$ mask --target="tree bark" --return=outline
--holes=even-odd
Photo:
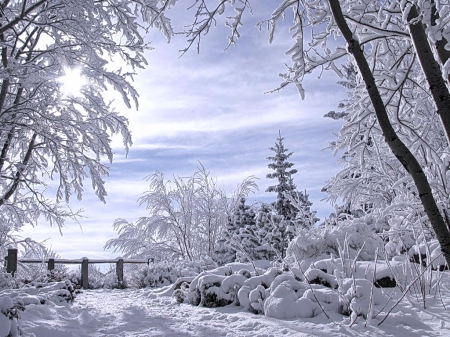
[[[446,50],[445,47],[448,43],[447,39],[443,36],[442,35],[441,39],[437,40],[434,45],[434,47],[440,61],[442,67],[450,58],[450,51]],[[432,5],[431,12],[431,27],[435,26],[436,24],[437,19],[439,19],[439,13],[436,6],[435,0],[430,1]],[[449,86],[450,84],[450,75],[446,79]]]
[[[448,265],[450,266],[450,233],[441,213],[433,196],[431,188],[427,178],[420,164],[407,147],[399,138],[390,122],[388,114],[372,73],[358,40],[354,37],[345,20],[338,0],[329,0],[331,10],[336,23],[348,45],[348,50],[354,57],[359,70],[364,81],[378,121],[383,133],[386,142],[393,153],[412,177],[419,194],[420,199],[438,240],[443,254]]]
[[[425,29],[422,23],[418,18],[419,16],[417,8],[414,4],[409,10],[407,17],[409,32],[418,58],[429,87],[439,115],[447,136],[447,141],[450,145],[450,93],[447,87],[446,82],[442,75],[442,70],[440,65],[436,60],[426,34]],[[406,9],[402,8],[403,13]],[[445,57],[445,55],[440,56]]]
[[[13,182],[6,193],[3,196],[0,200],[0,206],[2,206],[5,202],[11,198],[19,186],[20,181],[23,177],[23,173],[30,159],[31,159],[32,153],[35,148],[35,143],[37,135],[35,132],[32,136],[31,140],[26,153],[22,162],[18,168],[14,178]]]

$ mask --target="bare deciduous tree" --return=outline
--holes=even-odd
[[[180,258],[192,260],[197,260],[206,256],[213,257],[215,246],[231,212],[236,207],[239,200],[258,188],[253,177],[249,177],[239,184],[236,191],[231,196],[218,187],[216,179],[201,165],[191,177],[174,176],[173,180],[165,180],[163,174],[158,171],[148,177],[150,182],[149,189],[139,200],[139,204],[145,204],[150,216],[141,217],[134,223],[130,223],[123,219],[116,219],[114,226],[118,233],[118,238],[112,239],[106,243],[105,248],[123,252],[128,257],[147,256],[148,254],[157,255],[159,259],[167,259]]]

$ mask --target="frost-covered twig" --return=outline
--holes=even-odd
[[[375,252],[375,255],[374,268],[372,281],[370,295],[369,306],[368,313],[366,317],[365,326],[367,326],[368,320],[372,318],[373,314],[373,302],[374,304],[373,298],[373,294],[374,286],[376,279],[376,271],[378,256],[378,247]]]
[[[384,322],[395,307],[401,302],[408,292],[413,285],[427,270],[427,269],[431,267],[432,263],[433,262],[440,257],[441,257],[442,253],[440,254],[438,254],[424,270],[407,286],[405,290],[400,297],[387,313],[385,317],[377,324],[380,325]]]

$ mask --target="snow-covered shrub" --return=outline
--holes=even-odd
[[[166,286],[173,283],[178,279],[182,277],[196,276],[203,271],[215,268],[217,267],[216,263],[208,258],[200,261],[181,261],[169,262],[165,261],[157,263],[153,263],[147,266],[141,266],[132,272],[129,281],[130,286],[133,286],[138,288]]]
[[[308,289],[304,292],[303,297],[309,299],[318,305],[320,304],[326,312],[332,312],[343,313],[343,304],[340,297],[338,292],[334,290],[321,287],[317,287]]]
[[[338,286],[338,284],[335,277],[320,269],[313,268],[309,268],[305,273],[306,280],[311,284],[319,284],[329,288],[336,289]]]
[[[331,256],[329,254],[338,255],[339,251],[339,244],[343,244],[345,240],[348,245],[349,258],[353,258],[359,253],[360,260],[373,260],[376,250],[383,251],[384,243],[376,232],[370,217],[364,217],[342,222],[340,226],[321,226],[313,228],[299,230],[299,234],[291,243],[288,249],[287,256],[289,260],[293,265],[296,259],[300,260]],[[363,246],[363,251],[359,251]]]
[[[200,278],[194,293],[201,295],[198,298],[190,297],[190,301],[196,301],[190,303],[194,303],[198,301],[198,305],[206,307],[219,307],[227,305],[233,302],[234,298],[233,294],[229,294],[224,292],[221,288],[221,284],[225,277],[225,276],[210,274],[204,276]]]
[[[24,286],[16,291],[11,293],[16,295],[14,301],[23,306],[31,304],[43,304],[49,301],[56,303],[65,302],[72,302],[75,300],[77,292],[74,286],[70,280],[64,280],[66,281],[43,283],[33,282]]]
[[[431,240],[428,242],[413,245],[409,250],[408,255],[412,261],[418,263],[422,263],[425,267],[430,264],[434,270],[438,270],[438,269],[442,271],[449,268],[446,264],[445,258],[443,257],[439,243],[437,240]]]
[[[46,282],[59,282],[67,279],[68,277],[68,269],[66,268],[57,268],[62,265],[58,265],[58,267],[50,271],[47,271],[45,279]]]
[[[344,294],[343,299],[344,306],[343,310],[350,314],[351,320],[354,321],[358,316],[362,316],[365,320],[369,316],[371,319],[372,314],[369,310],[374,306],[386,304],[388,297],[378,288],[374,287],[373,283],[366,279],[356,278],[358,279],[352,279],[348,278],[343,281],[341,290]]]
[[[54,270],[50,271],[47,268],[47,263],[32,264],[24,263],[19,263],[17,272],[15,276],[16,279],[20,280],[21,283],[26,284],[33,282],[45,283],[48,282],[58,282],[67,279],[68,275],[68,268],[61,264],[56,265]]]
[[[180,303],[186,302],[187,298],[187,295],[189,291],[189,283],[185,281],[183,281],[182,283],[181,281],[179,288],[175,289],[173,293],[173,296],[179,304]]]
[[[6,289],[0,292],[0,337],[13,337],[21,335],[19,324],[19,311],[25,310],[28,305],[46,305],[55,306],[55,304],[72,303],[76,297],[76,291],[71,282],[67,280],[66,281],[45,283],[32,282],[23,286],[19,289]]]
[[[266,316],[281,319],[304,318],[310,318],[315,316],[320,312],[320,308],[317,303],[313,302],[310,298],[302,297],[308,286],[297,281],[292,282],[292,281],[283,281],[275,288],[267,298],[264,304],[264,312]]]
[[[123,281],[119,281],[118,277],[115,272],[116,271],[111,271],[105,275],[103,281],[103,288],[112,289],[124,289],[128,287],[127,284],[128,283],[126,278],[125,277]]]
[[[239,305],[250,312],[280,319],[310,318],[323,314],[328,318],[346,316],[345,321],[351,325],[358,319],[364,319],[370,322],[381,312],[388,313],[404,289],[422,289],[423,282],[414,288],[409,286],[412,281],[416,282],[421,269],[413,267],[407,255],[402,258],[396,256],[390,260],[359,261],[357,252],[354,259],[344,257],[340,258],[331,257],[310,262],[308,267],[304,272],[301,266],[285,268],[269,267],[265,270],[243,263],[233,263],[208,271],[202,272],[190,282],[180,281],[173,295],[178,302],[207,307],[216,307],[228,305]],[[441,278],[437,270],[430,285],[436,286]],[[382,288],[397,286],[402,291],[390,293]],[[341,246],[340,251],[350,255],[355,251],[344,250]],[[263,264],[258,262],[259,267]]]
[[[12,299],[8,296],[0,296],[0,337],[14,337],[20,335],[20,330],[18,322],[19,316],[18,311],[18,307],[13,303]]]
[[[248,276],[247,272],[241,271],[233,274],[233,270],[227,266],[223,266],[209,271],[203,272],[193,279],[189,287],[189,291],[187,295],[187,300],[189,304],[210,307],[218,307],[227,305],[232,303],[236,303],[237,295],[240,288],[244,283]]]
[[[264,314],[267,316],[281,319],[300,318],[310,318],[315,316],[322,312],[320,306],[324,307],[327,310],[341,313],[343,305],[341,301],[338,292],[333,288],[337,288],[337,283],[334,276],[326,274],[323,270],[311,268],[305,273],[306,278],[318,275],[324,279],[329,279],[329,282],[335,287],[329,287],[330,284],[325,285],[319,284],[309,284],[297,277],[294,277],[292,273],[284,273],[276,277],[269,288],[269,295],[264,303]]]
[[[268,295],[265,290],[261,297],[256,297],[254,292],[253,297],[250,297],[251,292],[259,287],[258,292],[262,293],[262,288],[267,289],[271,286],[271,284],[277,276],[281,274],[281,270],[274,267],[267,270],[264,274],[260,275],[254,276],[245,281],[243,285],[239,290],[238,295],[239,304],[244,307],[251,311],[259,311],[260,307],[260,299],[265,299]]]

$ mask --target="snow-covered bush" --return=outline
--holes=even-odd
[[[359,315],[366,319],[369,315],[371,319],[372,314],[369,310],[374,306],[383,305],[387,302],[388,298],[379,288],[374,287],[374,284],[368,280],[360,278],[354,279],[347,278],[342,282],[340,291],[344,294],[343,298],[344,307],[342,312],[350,314],[351,320],[354,321]]]
[[[320,308],[317,303],[308,298],[304,297],[303,296],[306,289],[306,285],[299,282],[290,282],[284,281],[276,287],[264,303],[264,311],[266,316],[281,319],[304,318],[310,318],[315,316],[320,313]]]
[[[76,297],[76,291],[72,283],[68,279],[67,281],[44,283],[32,282],[18,289],[7,289],[0,292],[0,337],[12,337],[19,336],[21,332],[19,325],[19,312],[25,310],[28,305],[47,305],[54,306],[57,304],[72,303]]]
[[[23,306],[31,304],[43,304],[49,301],[56,303],[65,302],[72,302],[75,300],[77,292],[74,286],[70,280],[66,280],[61,282],[41,283],[33,282],[15,291],[9,292],[12,294],[16,294],[15,302]]]
[[[432,264],[432,269],[436,270],[438,269],[442,271],[445,269],[448,269],[445,259],[442,255],[441,249],[438,240],[431,240],[428,242],[413,245],[409,250],[408,255],[411,260],[417,263],[421,263],[425,266]]]
[[[234,263],[208,271],[202,272],[189,283],[181,281],[172,296],[180,303],[189,303],[196,306],[215,307],[230,305],[240,305],[245,310],[270,317],[281,319],[310,318],[323,314],[329,317],[347,317],[348,324],[352,324],[360,317],[369,321],[381,313],[387,314],[395,304],[398,297],[405,291],[413,293],[422,286],[412,287],[408,286],[413,282],[419,282],[417,278],[421,270],[415,269],[407,256],[402,259],[396,257],[391,260],[369,261],[359,261],[355,259],[330,257],[313,261],[304,272],[301,267],[281,268],[266,266],[267,269],[255,268],[250,264]],[[402,291],[389,292],[384,288],[395,287]],[[440,278],[435,276],[432,285],[437,286]]]
[[[18,307],[14,305],[12,299],[8,296],[0,296],[0,337],[14,337],[19,335],[20,333],[18,322],[19,317],[18,312]]]
[[[238,294],[238,298],[240,305],[246,308],[250,311],[257,312],[262,312],[262,303],[268,295],[268,289],[275,278],[282,273],[280,269],[274,267],[269,269],[263,274],[254,276],[248,279],[239,290]]]
[[[311,284],[319,284],[329,288],[335,289],[338,288],[338,284],[335,277],[320,269],[313,268],[309,268],[305,273],[305,277],[307,281]]]
[[[288,261],[294,264],[296,258],[301,261],[301,260],[328,256],[332,254],[336,256],[339,255],[339,245],[343,245],[344,241],[347,243],[346,250],[348,248],[349,258],[353,258],[359,253],[360,260],[373,260],[376,251],[383,251],[384,242],[376,232],[370,217],[364,217],[355,219],[351,221],[344,221],[338,226],[322,226],[314,228],[300,230],[298,235],[291,243],[288,249],[287,256]]]
[[[193,305],[198,305],[208,307],[221,307],[235,302],[237,297],[237,292],[247,278],[248,276],[248,272],[240,271],[234,274],[232,268],[225,266],[201,273],[196,277],[194,278],[190,284],[186,298],[188,302]]]
[[[177,261],[169,262],[165,261],[157,263],[153,263],[146,266],[141,266],[132,272],[129,281],[129,285],[138,288],[166,286],[173,283],[179,278],[191,276],[196,276],[203,271],[215,268],[217,265],[213,260],[208,259],[197,261]]]

